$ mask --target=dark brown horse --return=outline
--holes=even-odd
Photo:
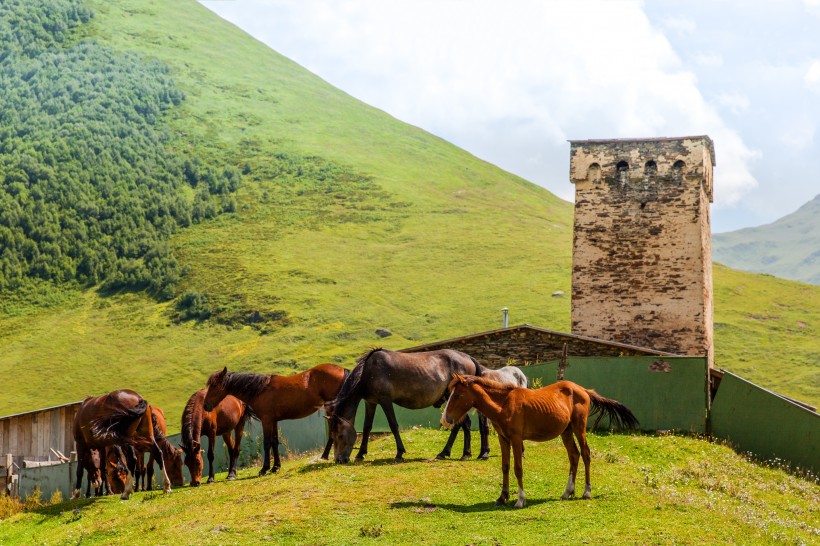
[[[204,404],[206,389],[200,389],[190,397],[182,414],[182,442],[181,446],[185,453],[185,464],[189,470],[192,486],[200,486],[204,466],[200,440],[203,435],[209,439],[208,449],[209,475],[207,483],[213,483],[215,474],[214,463],[214,447],[217,435],[221,435],[227,447],[229,455],[229,466],[227,479],[234,479],[236,475],[236,464],[240,451],[243,432],[248,415],[245,404],[233,396],[227,396],[211,411],[205,411]],[[233,430],[234,438],[230,437]]]
[[[602,397],[593,391],[568,381],[562,381],[536,390],[514,387],[484,378],[455,375],[449,385],[451,393],[441,420],[442,424],[449,428],[473,407],[487,416],[498,434],[501,452],[503,484],[501,494],[496,503],[503,506],[509,498],[509,482],[510,450],[512,446],[515,474],[519,485],[518,498],[514,508],[522,508],[525,503],[522,456],[524,440],[545,441],[561,436],[569,458],[570,466],[569,478],[562,499],[568,499],[574,495],[579,455],[583,458],[586,478],[583,499],[589,499],[591,495],[590,472],[590,452],[586,438],[586,427],[591,405],[593,414],[600,413],[594,427],[606,413],[611,422],[626,428],[636,428],[640,424],[629,409],[619,402]],[[573,439],[574,434],[580,445],[580,452]]]
[[[336,463],[348,463],[357,437],[354,422],[360,401],[365,400],[365,418],[361,443],[356,459],[361,461],[367,452],[369,437],[377,405],[382,408],[386,416],[397,447],[396,462],[402,462],[405,451],[392,404],[411,409],[420,409],[432,406],[439,407],[445,402],[448,386],[453,373],[476,375],[481,373],[481,366],[469,355],[453,350],[443,350],[413,353],[394,352],[378,348],[372,350],[357,360],[357,364],[345,381],[333,406],[333,414],[330,419],[331,436],[334,442],[334,455]],[[489,449],[487,421],[480,415],[479,420],[482,447],[480,458],[486,458]],[[463,458],[470,457],[470,418],[465,414],[458,424],[464,429],[465,438]],[[449,455],[443,451],[438,457]]]
[[[264,461],[259,475],[265,475],[270,469],[270,451],[273,450],[274,462],[273,469],[275,473],[281,467],[278,445],[278,421],[305,418],[335,399],[348,372],[342,367],[332,364],[320,364],[306,371],[289,376],[268,375],[228,372],[226,368],[211,375],[207,383],[207,390],[204,403],[205,410],[210,411],[227,396],[231,395],[244,402],[261,421],[263,429]],[[324,453],[329,451],[329,443]]]
[[[163,475],[163,488],[165,492],[171,492],[171,483],[166,472],[162,450],[159,443],[169,443],[155,423],[153,408],[136,392],[125,389],[111,392],[101,396],[85,398],[75,417],[73,425],[73,433],[77,448],[78,461],[86,461],[90,450],[94,448],[99,449],[114,445],[127,446],[151,451],[160,467]],[[76,485],[71,498],[79,498],[85,465],[78,463]],[[127,480],[121,499],[128,499],[132,491],[131,480]],[[136,469],[136,460],[129,461],[128,470],[133,476]]]

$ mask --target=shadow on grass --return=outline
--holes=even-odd
[[[391,503],[390,509],[410,509],[414,511],[432,511],[435,509],[440,509],[458,513],[474,513],[515,510],[513,500],[502,506],[497,505],[494,501],[469,504],[438,504],[422,501],[404,501]],[[527,503],[523,510],[546,503],[558,502],[560,499],[527,499]]]

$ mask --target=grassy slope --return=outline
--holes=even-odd
[[[174,240],[176,251],[191,272],[185,286],[246,310],[285,311],[288,324],[272,324],[264,336],[254,329],[205,324],[173,324],[170,304],[158,304],[135,294],[102,298],[92,291],[57,294],[52,307],[6,306],[12,311],[0,319],[0,374],[21,376],[16,388],[0,397],[0,415],[80,399],[83,395],[124,387],[134,388],[172,415],[178,415],[188,394],[203,384],[208,373],[225,365],[232,369],[285,373],[331,359],[351,366],[353,357],[375,343],[398,348],[498,327],[501,306],[510,306],[513,324],[526,322],[563,331],[569,330],[569,298],[550,298],[555,289],[569,293],[572,207],[546,191],[498,169],[437,138],[351,98],[237,30],[192,1],[135,0],[131,2],[95,4],[96,15],[90,35],[121,50],[139,50],[168,64],[188,97],[171,122],[191,143],[196,154],[220,157],[262,173],[276,151],[316,155],[373,177],[383,192],[355,203],[323,204],[295,199],[285,203],[269,198],[276,190],[264,176],[251,176],[238,194],[239,212],[181,232]],[[766,386],[776,375],[781,392],[811,401],[820,401],[817,367],[820,288],[716,269],[716,322],[732,325],[718,328],[717,363]],[[770,366],[770,352],[789,355],[786,371]],[[762,309],[782,304],[767,322],[752,317]],[[388,327],[395,336],[380,341],[373,330]],[[755,301],[738,294],[741,286],[754,286]],[[795,369],[807,370],[809,382],[794,379]],[[795,319],[807,325],[795,329]]]
[[[527,443],[524,476],[529,505],[521,510],[493,506],[500,489],[500,461],[496,449],[490,461],[433,461],[423,458],[437,451],[445,437],[442,431],[416,430],[405,433],[409,462],[399,465],[390,463],[395,448],[390,436],[372,442],[368,462],[341,467],[307,458],[286,461],[279,474],[257,479],[255,469],[241,471],[236,482],[222,482],[194,489],[183,487],[170,494],[138,493],[125,503],[114,497],[66,503],[11,517],[0,525],[0,543],[82,544],[250,544],[271,541],[281,544],[542,544],[565,543],[618,544],[804,544],[816,542],[820,530],[820,485],[745,461],[727,448],[691,438],[591,435],[593,498],[589,501],[560,501],[568,468],[562,442]]]

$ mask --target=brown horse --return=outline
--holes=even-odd
[[[375,348],[358,359],[356,367],[351,371],[333,405],[333,414],[330,420],[330,430],[334,443],[335,462],[348,463],[357,437],[354,422],[360,401],[365,400],[365,417],[361,444],[355,459],[361,460],[367,452],[369,437],[377,405],[381,407],[387,419],[396,443],[395,462],[401,462],[406,451],[400,436],[393,404],[410,409],[420,409],[432,406],[440,407],[446,400],[451,374],[481,375],[482,366],[467,354],[450,349],[413,353],[404,353]],[[478,458],[487,458],[489,453],[488,428],[485,417],[479,414],[479,427],[481,435],[481,451]],[[464,430],[464,448],[462,459],[470,458],[470,418],[465,413],[457,425]],[[437,458],[449,457],[449,450],[452,445],[453,436]]]
[[[167,474],[173,486],[178,487],[184,485],[184,478],[182,470],[183,461],[182,460],[183,450],[180,448],[176,448],[164,437],[167,433],[167,427],[164,413],[159,407],[153,406],[155,423],[163,435],[162,439],[157,441],[162,451],[164,461]],[[154,463],[156,462],[156,458],[153,452],[149,452],[149,458],[147,466],[143,468],[148,481],[143,483],[143,490],[151,490],[153,486]],[[138,467],[144,462],[144,451],[135,450],[138,458]]]
[[[118,445],[150,450],[156,459],[163,473],[163,488],[165,492],[171,492],[171,483],[166,471],[162,451],[158,442],[168,443],[154,420],[154,409],[136,392],[126,389],[114,391],[97,397],[89,397],[84,400],[75,416],[73,424],[73,433],[76,444],[78,461],[86,461],[91,448],[102,449],[109,446]],[[85,464],[78,464],[76,485],[71,499],[79,498]],[[125,488],[121,496],[123,500],[128,499],[132,491],[131,480],[127,480]],[[136,460],[129,461],[128,470],[133,476],[136,469]]]
[[[189,470],[192,486],[200,486],[204,464],[200,440],[201,436],[207,436],[209,442],[208,449],[209,477],[206,483],[213,483],[215,474],[214,463],[214,447],[217,435],[221,435],[229,452],[229,466],[227,479],[234,479],[236,475],[236,464],[240,451],[243,432],[248,415],[245,404],[233,396],[227,396],[211,411],[205,411],[204,404],[206,389],[200,389],[190,397],[182,414],[182,442],[181,446],[185,453],[185,464]],[[234,438],[230,437],[233,430]]]
[[[522,508],[525,503],[522,457],[524,440],[545,441],[561,436],[569,458],[570,466],[569,480],[561,499],[568,499],[574,495],[579,451],[573,439],[573,433],[580,444],[580,455],[584,460],[586,478],[583,499],[589,499],[591,495],[590,472],[590,452],[586,438],[586,426],[591,404],[594,413],[600,413],[594,428],[605,414],[610,418],[610,422],[625,428],[636,428],[639,424],[632,412],[621,403],[601,396],[572,382],[563,381],[535,390],[514,387],[479,377],[466,377],[455,374],[449,386],[451,393],[441,420],[442,424],[448,428],[458,421],[473,407],[487,416],[498,434],[501,453],[503,482],[501,494],[496,503],[503,506],[509,498],[509,454],[511,446],[514,457],[514,468],[519,487],[518,498],[514,508]]]
[[[105,459],[106,481],[109,494],[121,494],[125,489],[128,476],[127,467],[124,454],[119,446],[110,446],[105,448]]]
[[[273,473],[281,467],[278,445],[278,421],[305,418],[335,399],[348,372],[342,367],[332,364],[320,364],[306,371],[289,376],[283,376],[228,372],[226,368],[211,375],[208,380],[204,406],[205,411],[212,411],[226,396],[231,395],[244,402],[261,421],[263,429],[264,461],[259,475],[265,475],[270,469],[270,452],[272,448],[274,458]],[[330,447],[329,441],[324,453],[326,457]]]

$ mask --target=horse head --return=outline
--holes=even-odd
[[[349,462],[351,453],[354,447],[357,435],[353,422],[343,418],[336,414],[328,415],[330,436],[333,441],[334,455],[334,459],[336,463],[345,464]]]
[[[188,448],[183,447],[185,453],[184,462],[189,471],[191,478],[190,485],[196,487],[201,484],[202,474],[204,466],[203,456],[202,458],[203,451],[200,442],[194,441]]]
[[[127,469],[122,452],[117,446],[106,448],[106,461],[105,465],[108,488],[111,493],[120,494],[124,491],[128,477]]]
[[[224,367],[222,371],[216,372],[211,375],[207,382],[207,389],[203,404],[205,411],[211,412],[228,394],[224,385],[225,379],[228,373],[227,367]]]
[[[469,389],[469,384],[466,378],[460,375],[454,373],[451,381],[448,387],[450,394],[442,414],[441,423],[445,428],[450,429],[457,423],[461,422],[467,413],[473,406],[473,398]]]
[[[163,453],[163,462],[165,465],[167,474],[172,486],[177,487],[184,485],[184,478],[182,469],[183,465],[183,448],[175,448],[169,444],[170,449],[167,453]]]
[[[89,481],[93,489],[101,488],[103,476],[103,465],[101,461],[100,451],[96,449],[91,449],[86,462],[86,466],[89,476]]]

